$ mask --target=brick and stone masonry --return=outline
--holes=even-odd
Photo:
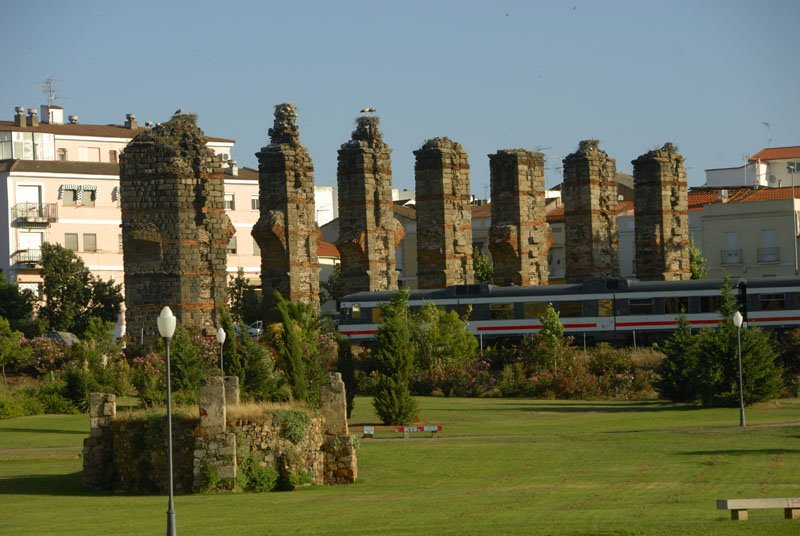
[[[639,279],[653,281],[690,279],[687,181],[683,158],[672,143],[667,143],[662,147],[648,152],[633,160],[635,220],[635,246],[636,274]]]
[[[396,290],[398,286],[398,275],[395,265],[395,250],[403,234],[403,229],[393,214],[392,190],[391,149],[382,139],[378,116],[362,116],[357,118],[356,125],[350,140],[343,144],[339,150],[337,175],[339,216],[339,237],[336,244],[341,256],[341,286],[344,294],[362,291],[375,291]]]
[[[604,277],[619,277],[618,260],[617,203],[616,162],[600,149],[598,140],[584,140],[579,143],[579,149],[563,159],[563,174],[562,197],[565,209],[565,278],[568,283],[578,283],[590,279]]]
[[[120,191],[127,332],[138,338],[144,329],[145,338],[152,341],[157,336],[156,319],[162,307],[168,305],[177,317],[179,326],[195,329],[213,328],[216,323],[215,305],[226,301],[226,282],[227,245],[235,230],[224,208],[224,175],[221,169],[222,160],[206,145],[206,137],[196,124],[196,115],[180,114],[132,139],[120,157]]]
[[[299,470],[307,472],[316,484],[346,484],[355,482],[358,474],[356,444],[349,432],[346,414],[346,392],[340,373],[331,374],[330,383],[321,387],[321,404],[317,416],[312,416],[303,439],[296,443],[285,437],[282,423],[274,411],[266,410],[260,415],[231,418],[227,410],[232,406],[230,388],[238,389],[238,378],[213,376],[204,380],[199,391],[199,418],[173,414],[173,436],[175,491],[180,494],[204,488],[204,471],[211,466],[219,477],[215,490],[236,490],[236,476],[245,460],[238,457],[240,453],[258,458],[260,466],[288,469],[293,473]],[[115,395],[92,392],[89,406],[91,421],[90,436],[84,439],[82,483],[84,487],[97,490],[111,489],[121,493],[165,493],[168,487],[166,436],[166,419],[133,414],[117,418]]]
[[[319,311],[319,266],[317,252],[319,231],[315,221],[314,172],[312,160],[306,148],[300,143],[295,106],[289,102],[275,106],[274,125],[268,131],[270,143],[255,154],[259,161],[259,183],[260,217],[251,232],[261,250],[261,269],[263,298],[266,317],[274,318],[275,290],[279,291],[286,300],[310,303]]]
[[[422,289],[473,283],[471,207],[468,157],[460,144],[443,137],[427,140],[420,149],[415,151],[415,184],[416,192],[418,287]]]
[[[546,285],[548,281],[548,253],[549,247],[545,208],[544,154],[520,149],[509,149],[488,155],[490,160],[491,206],[491,226],[489,232],[489,247],[494,267],[493,283],[504,286]]]

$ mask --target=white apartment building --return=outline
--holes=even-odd
[[[13,121],[0,121],[0,222],[0,267],[8,280],[39,293],[41,281],[40,269],[42,242],[58,243],[76,252],[94,275],[124,283],[124,274],[122,260],[121,217],[119,205],[119,156],[133,136],[152,125],[139,126],[133,114],[128,114],[123,125],[83,125],[72,115],[65,123],[63,108],[45,104],[40,110],[16,108]],[[258,171],[246,168],[239,169],[230,157],[235,143],[232,139],[208,137],[208,146],[226,161],[225,195],[226,209],[237,231],[228,247],[228,271],[235,274],[241,267],[254,286],[260,284],[261,261],[260,250],[249,233],[259,216]],[[338,251],[328,243],[320,246],[320,262],[325,279],[338,261]]]
[[[791,187],[794,181],[797,181],[796,185],[800,186],[800,146],[765,148],[750,156],[742,166],[734,167],[706,169],[706,187],[711,188],[760,187],[778,188],[787,186]]]

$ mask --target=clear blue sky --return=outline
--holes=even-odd
[[[314,159],[317,185],[335,185],[337,149],[349,138],[357,112],[367,105],[378,109],[385,141],[393,148],[394,187],[413,187],[413,153],[427,138],[446,136],[461,143],[469,154],[473,193],[482,197],[489,178],[487,154],[506,148],[546,149],[548,187],[560,182],[560,161],[584,139],[597,138],[622,172],[631,173],[631,160],[666,141],[675,142],[686,159],[690,186],[703,184],[705,168],[741,165],[744,156],[767,146],[800,145],[800,3],[796,0],[726,1],[406,1],[283,1],[279,2],[111,0],[74,2],[40,1],[6,3],[3,10],[5,53],[1,56],[0,117],[11,120],[14,106],[36,107],[44,102],[37,83],[53,75],[60,104],[84,123],[122,123],[126,113],[135,113],[139,121],[167,121],[177,107],[197,114],[206,135],[236,139],[234,154],[240,166],[258,167],[254,153],[266,144],[274,105],[287,101],[297,104],[301,139]]]

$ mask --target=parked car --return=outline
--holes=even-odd
[[[234,327],[234,330],[237,337],[241,336],[243,329],[246,329],[248,335],[253,338],[258,339],[260,338],[263,332],[263,323],[261,320],[254,322],[248,326],[244,327],[240,324],[236,324]]]
[[[67,346],[71,346],[76,343],[80,342],[79,338],[72,333],[63,331],[50,331],[44,333],[43,337],[47,338]]]

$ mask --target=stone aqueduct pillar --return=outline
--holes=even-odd
[[[641,280],[682,280],[690,278],[687,181],[683,158],[672,143],[666,143],[662,148],[653,150],[633,160],[635,217],[636,240],[635,245],[636,275]]]
[[[267,315],[271,315],[275,302],[274,291],[279,291],[288,301],[301,301],[313,304],[315,310],[319,311],[319,268],[317,250],[319,233],[315,220],[314,181],[313,164],[309,153],[299,140],[299,130],[296,124],[297,117],[294,105],[286,103],[275,106],[274,126],[269,130],[270,143],[255,154],[259,160],[259,185],[260,217],[251,232],[261,250],[261,271],[264,306]]]
[[[417,235],[418,288],[440,288],[452,285],[473,283],[471,207],[468,157],[461,145],[446,138],[429,139],[419,150],[414,151],[416,159],[415,168]]]
[[[504,286],[545,285],[548,281],[548,231],[545,210],[544,154],[520,149],[499,150],[490,156],[491,210],[491,227],[489,233],[489,245],[494,266],[494,284]]]
[[[599,149],[597,140],[585,140],[580,142],[578,151],[564,158],[562,198],[565,209],[565,278],[568,283],[578,283],[589,279],[601,277],[619,277],[618,259],[617,206],[617,188],[615,160]]]
[[[395,266],[395,249],[403,235],[403,228],[394,217],[392,195],[391,148],[382,140],[378,116],[361,116],[356,119],[356,127],[350,140],[342,145],[338,153],[337,179],[339,212],[339,235],[336,245],[340,252],[341,286],[344,294],[362,291],[375,291],[396,290],[398,286],[398,273]]]
[[[221,160],[206,145],[207,139],[196,124],[196,115],[180,114],[161,124],[134,137],[120,156],[120,187],[126,315],[128,333],[138,338],[143,329],[146,339],[153,340],[157,337],[156,320],[163,306],[168,305],[177,317],[179,325],[192,329],[214,328],[216,321],[215,304],[226,301],[227,275],[227,244],[235,231],[224,209],[224,187]]]

